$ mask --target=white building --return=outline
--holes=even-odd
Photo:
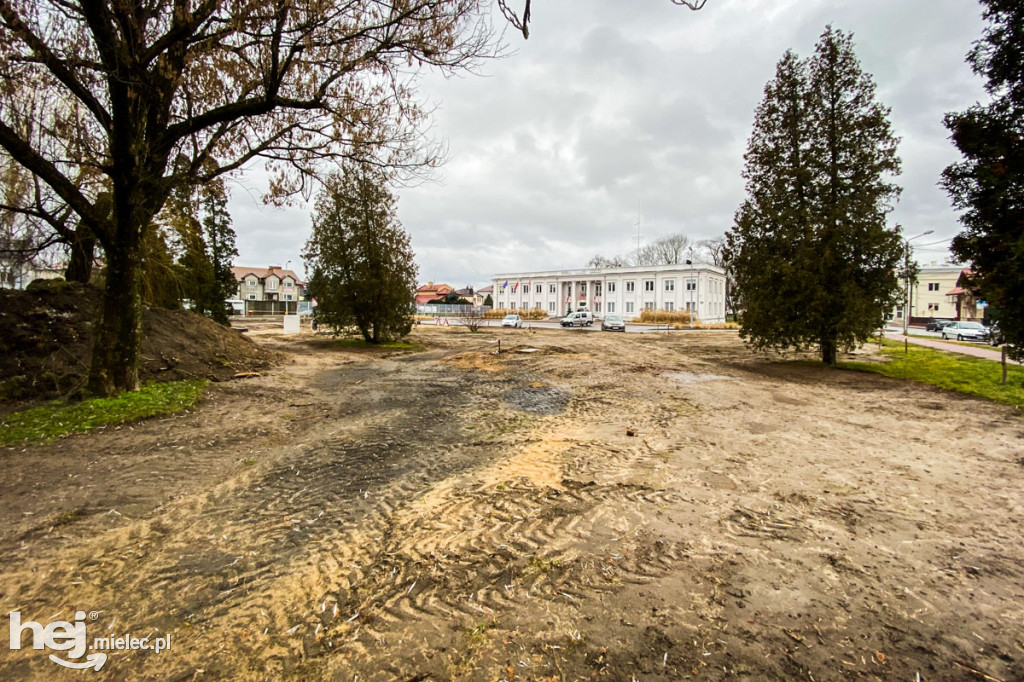
[[[723,268],[703,263],[688,265],[598,268],[535,272],[503,273],[493,277],[495,308],[510,310],[539,308],[554,316],[564,315],[569,310],[588,309],[600,317],[606,314],[618,314],[627,319],[639,316],[643,309],[671,311],[695,310],[697,319],[710,323],[725,322],[725,276]]]

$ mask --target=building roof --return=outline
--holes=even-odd
[[[510,284],[516,280],[529,279],[534,278],[539,279],[556,277],[569,279],[611,275],[640,275],[644,273],[654,273],[684,271],[709,271],[724,275],[724,269],[709,263],[694,262],[693,264],[681,264],[642,266],[633,266],[594,268],[583,268],[549,271],[518,272],[497,274],[492,277],[493,281],[508,279]]]
[[[494,289],[494,284],[483,287],[476,290],[478,294],[483,295],[492,294]]]
[[[421,286],[416,289],[416,293],[429,293],[433,292],[442,293],[449,293],[454,291],[454,288],[449,285],[443,283],[435,285],[432,281],[426,284]]]
[[[232,266],[231,269],[237,281],[241,282],[249,275],[254,275],[260,279],[264,279],[272,274],[282,279],[286,277],[290,277],[300,285],[305,287],[305,282],[302,281],[294,271],[277,266],[270,266],[265,268],[246,266]]]

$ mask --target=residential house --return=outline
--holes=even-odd
[[[493,304],[494,296],[494,285],[493,284],[477,289],[476,292],[481,298],[481,305],[484,305],[486,300],[488,296],[491,296]]]
[[[473,286],[467,286],[466,288],[458,290],[455,293],[460,297],[468,301],[471,305],[479,307],[483,305],[487,295],[474,290]]]
[[[285,269],[279,266],[271,266],[264,268],[245,266],[232,266],[232,271],[238,283],[238,292],[236,299],[254,301],[298,301],[304,299],[306,283],[300,280],[297,274],[289,269]]]
[[[947,301],[955,308],[955,319],[977,321],[983,317],[985,305],[983,301],[979,301],[976,297],[976,291],[971,281],[972,271],[968,268],[963,268],[958,278],[955,287],[946,293]]]
[[[429,282],[425,285],[418,287],[415,293],[414,299],[415,305],[423,305],[428,303],[433,300],[443,298],[447,295],[454,292],[454,288],[446,284],[439,284],[435,285],[433,282]]]

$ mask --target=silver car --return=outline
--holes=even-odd
[[[622,317],[617,315],[606,315],[601,322],[601,329],[607,331],[626,331],[625,323]]]
[[[522,328],[522,318],[517,314],[508,314],[503,318],[502,323],[502,327]]]
[[[954,322],[941,329],[941,338],[946,339],[954,338],[958,340],[987,341],[988,337],[988,331],[982,324],[975,322]]]

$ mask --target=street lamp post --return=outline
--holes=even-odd
[[[912,293],[910,287],[911,283],[910,268],[910,242],[921,237],[932,234],[934,230],[929,230],[905,240],[905,261],[904,265],[905,285],[904,333],[905,341],[905,352],[908,352],[906,337],[908,336],[909,326],[909,321],[911,314]]]

